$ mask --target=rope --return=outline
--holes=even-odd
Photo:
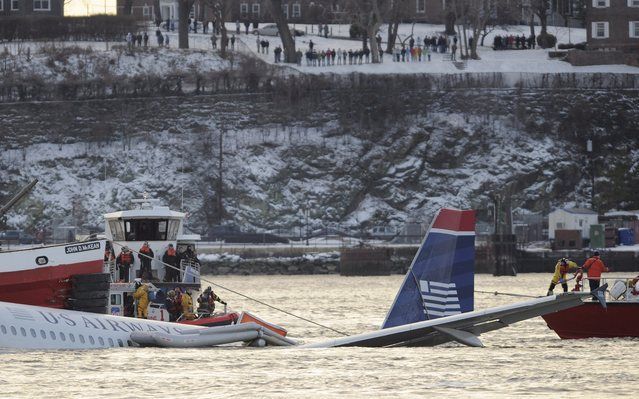
[[[509,293],[500,292],[494,291],[495,292],[489,291],[474,290],[476,291],[474,292],[488,294],[501,295],[517,297],[534,298],[540,298],[540,296],[527,295],[523,294]]]
[[[267,307],[299,319],[334,332],[342,335],[347,336],[348,334],[317,322],[295,314],[262,301],[221,285],[200,277],[200,280],[224,290],[228,291],[239,296],[258,303]],[[131,249],[129,248],[130,251],[136,254],[144,256],[152,260],[160,263],[167,267],[180,271],[180,269],[174,266],[157,259],[155,259],[147,255]],[[121,247],[126,246],[116,241],[112,241],[112,243]]]

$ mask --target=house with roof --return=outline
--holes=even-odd
[[[549,213],[548,220],[548,235],[550,240],[555,240],[555,230],[580,230],[582,239],[590,239],[590,226],[598,223],[598,213],[589,209],[581,208],[563,208],[561,209],[557,209]]]

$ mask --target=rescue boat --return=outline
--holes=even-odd
[[[547,314],[542,316],[549,328],[553,330],[561,339],[605,338],[639,337],[639,282],[632,283],[635,279],[631,277],[617,277],[613,278],[601,278],[601,285],[608,283],[611,288],[606,293],[607,308],[603,308],[597,301],[587,301],[581,306]],[[581,285],[579,281],[573,291],[581,291]]]
[[[103,256],[106,239],[63,244],[43,246],[0,252],[0,301],[55,308],[65,308],[72,288],[71,276],[85,274],[102,273],[104,267]]]
[[[155,301],[155,294],[161,290],[166,294],[171,290],[191,291],[193,303],[201,290],[200,265],[194,249],[201,236],[194,234],[186,234],[184,227],[185,213],[174,211],[145,195],[142,199],[133,200],[135,208],[105,214],[105,233],[103,238],[80,242],[36,247],[14,251],[0,252],[0,302],[7,302],[44,307],[75,310],[100,314],[135,317],[134,310],[137,306],[133,298],[135,287],[134,280],[142,278],[142,264],[138,249],[144,244],[148,246],[152,252],[150,280],[146,282],[150,296],[147,319],[168,322],[171,318],[162,300]],[[203,327],[219,327],[241,324],[257,325],[260,329],[282,337],[286,336],[286,329],[262,320],[246,312],[228,312],[225,304],[223,312],[194,314],[194,320],[181,317],[175,321],[180,324]],[[115,259],[125,246],[134,253],[133,264],[124,276],[120,275]],[[173,270],[161,260],[170,245],[175,248],[178,255],[178,262]]]

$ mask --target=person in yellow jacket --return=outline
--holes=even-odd
[[[561,258],[556,264],[554,274],[548,290],[547,295],[552,295],[555,286],[560,283],[562,287],[564,292],[568,291],[567,277],[566,276],[569,271],[579,269],[579,266],[574,262],[566,258]]]
[[[148,289],[147,285],[141,283],[141,281],[135,281],[135,286],[136,290],[133,296],[136,301],[137,299],[137,317],[146,319],[148,315],[148,306],[149,304]]]
[[[192,320],[196,317],[195,316],[193,312],[193,302],[190,289],[187,289],[185,293],[182,296],[182,307],[183,317],[188,320]]]

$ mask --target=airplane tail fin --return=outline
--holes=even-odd
[[[382,325],[382,329],[455,314],[472,311],[474,306],[474,269],[475,213],[471,210],[459,210],[442,208],[435,217],[407,273],[400,289]]]

